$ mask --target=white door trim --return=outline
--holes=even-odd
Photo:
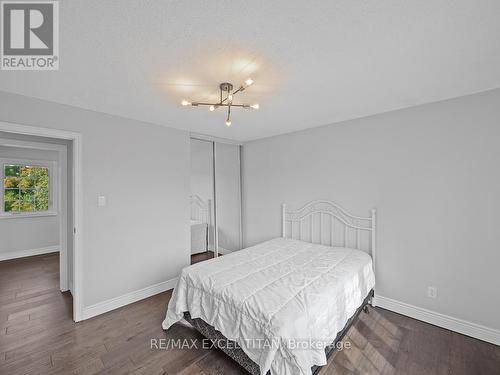
[[[74,226],[73,247],[73,317],[74,321],[81,321],[83,317],[83,254],[82,241],[83,243],[82,210],[83,195],[82,182],[82,136],[80,133],[57,129],[31,126],[0,121],[0,131],[17,134],[46,137],[60,139],[69,140],[73,142],[73,156],[72,160],[73,164],[73,222]]]

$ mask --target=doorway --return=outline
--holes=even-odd
[[[39,289],[46,285],[49,294],[52,280],[65,297],[65,303],[71,307],[68,313],[74,321],[82,320],[81,255],[80,249],[81,231],[80,161],[81,139],[78,133],[0,122],[0,153],[3,188],[1,195],[1,210],[0,229],[11,231],[7,245],[14,249],[4,256],[2,267],[8,268],[7,261],[12,263],[19,269],[48,271],[41,276]],[[19,290],[18,286],[13,286],[21,296],[31,292]],[[37,241],[41,247],[31,245]]]
[[[45,254],[56,254],[59,259],[59,289],[64,292],[70,290],[72,285],[72,267],[68,260],[73,247],[68,242],[68,209],[72,195],[68,193],[68,175],[72,174],[70,161],[68,164],[68,152],[69,142],[3,133],[0,137],[0,178],[2,182],[2,191],[0,195],[0,237],[4,239],[0,244],[0,261],[16,259]]]

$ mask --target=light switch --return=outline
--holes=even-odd
[[[104,196],[98,196],[98,207],[102,207],[106,206],[106,197]]]

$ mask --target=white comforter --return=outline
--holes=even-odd
[[[363,301],[375,283],[371,259],[368,254],[354,249],[323,246],[290,239],[277,238],[243,250],[184,268],[172,295],[163,325],[164,330],[183,318],[183,313],[188,310],[193,318],[201,318],[221,332],[224,336],[237,342],[249,357],[260,366],[261,375],[270,370],[273,375],[302,374],[310,375],[312,365],[326,365],[326,358],[323,344],[333,342],[336,336]]]

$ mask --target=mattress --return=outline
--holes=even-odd
[[[290,239],[277,238],[243,250],[187,267],[182,271],[168,306],[163,328],[167,329],[173,324],[183,318],[184,312],[188,311],[192,318],[199,318],[216,328],[227,338],[236,342],[250,359],[259,365],[261,374],[266,374],[269,369],[272,375],[285,374],[310,374],[313,366],[326,364],[325,346],[331,343],[356,311],[375,284],[371,258],[368,254],[354,249],[329,247]]]
[[[191,254],[195,254],[207,251],[207,224],[201,221],[191,220]]]

